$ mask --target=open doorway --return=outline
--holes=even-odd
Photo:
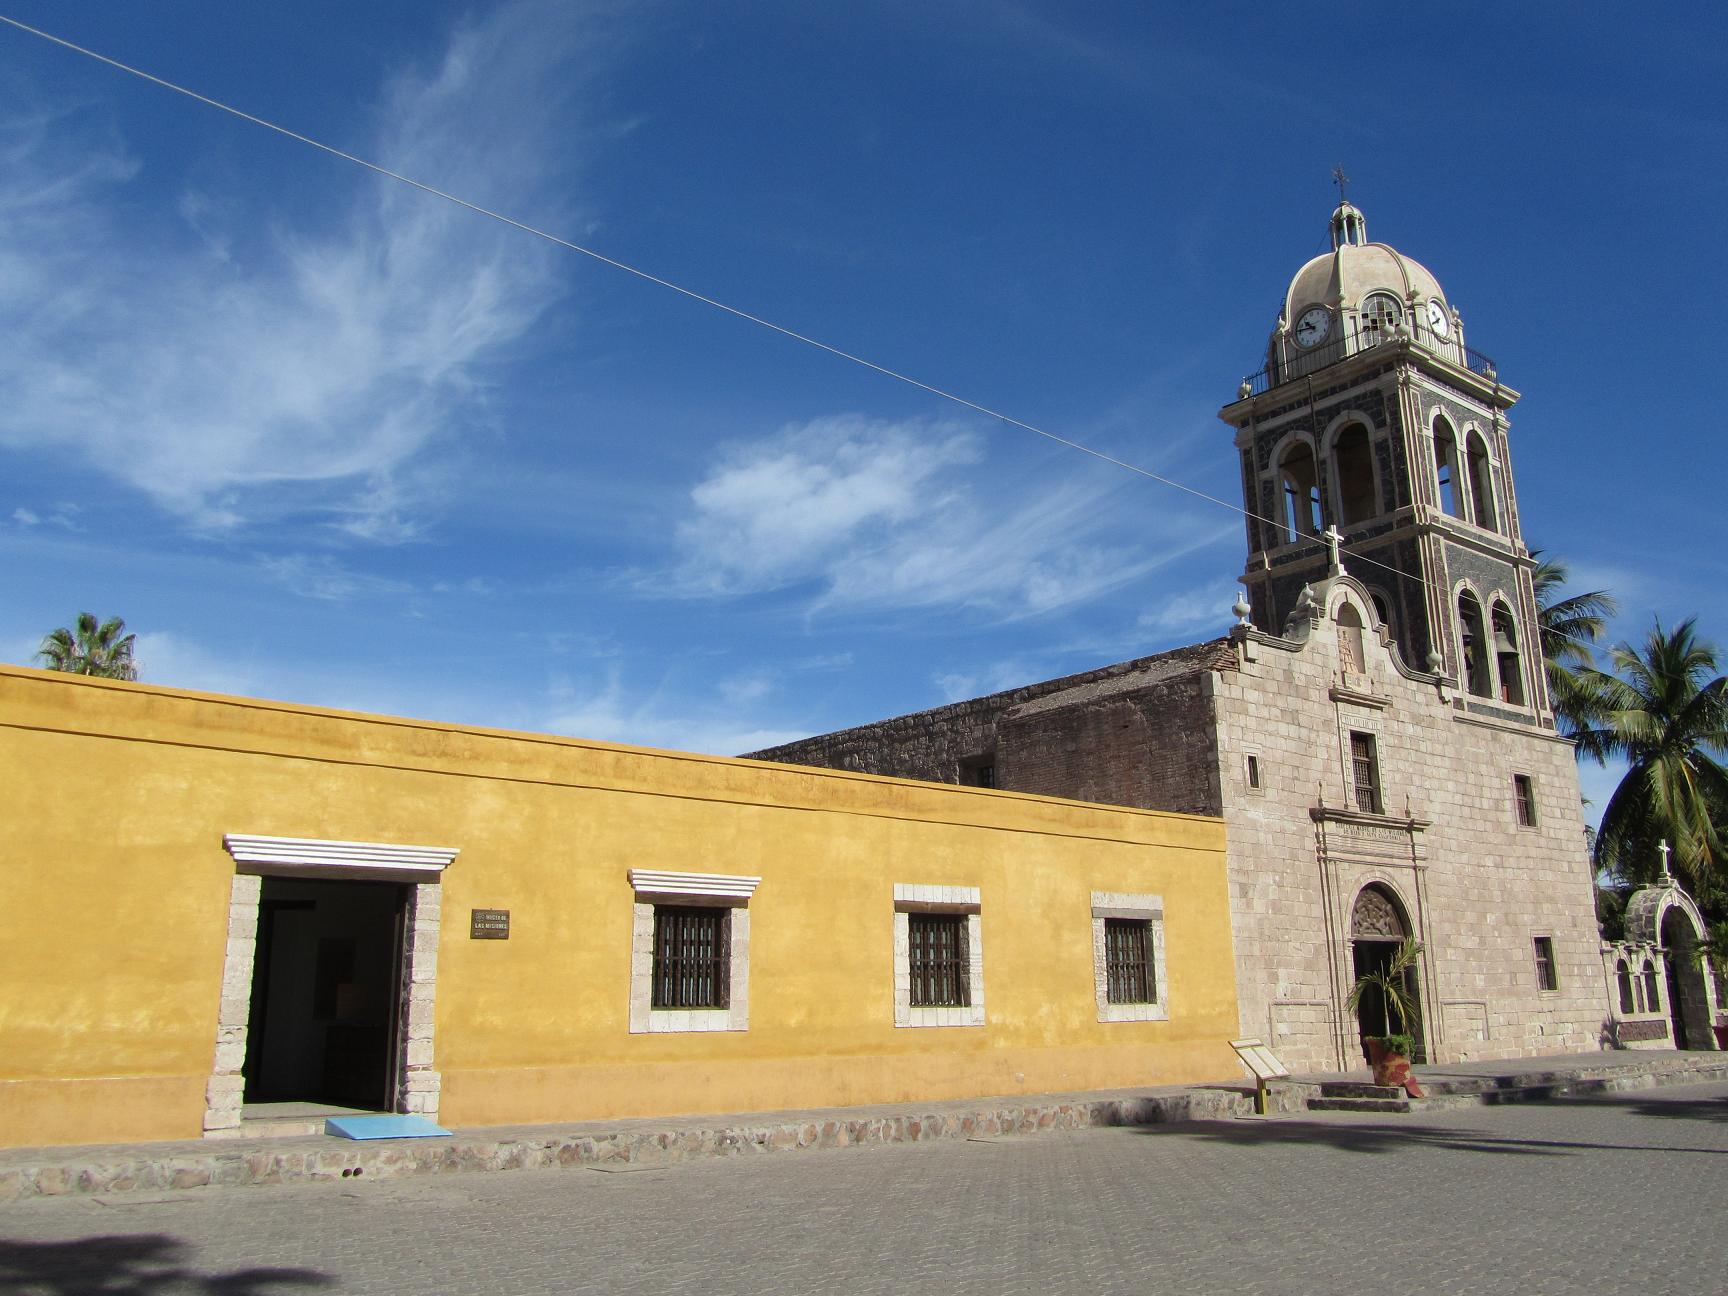
[[[394,1110],[406,886],[395,883],[264,877],[259,900],[256,950],[246,1045],[244,1101],[248,1103],[303,1103],[380,1111]]]
[[[1351,930],[1352,976],[1381,972],[1388,969],[1410,930],[1401,906],[1390,890],[1372,883],[1359,893],[1352,911]],[[1358,1041],[1364,1060],[1369,1057],[1365,1038],[1391,1033],[1397,1025],[1381,991],[1370,987],[1358,1001],[1357,1018]],[[1409,967],[1403,972],[1403,988],[1413,1008],[1412,1019],[1404,1024],[1404,1030],[1415,1039],[1414,1062],[1426,1061],[1417,968]]]
[[[1665,955],[1669,1014],[1676,1048],[1709,1050],[1715,1048],[1704,965],[1699,950],[1699,938],[1689,914],[1677,906],[1670,906],[1662,916],[1660,930],[1662,947]]]

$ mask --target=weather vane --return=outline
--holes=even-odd
[[[1341,203],[1347,201],[1346,187],[1349,179],[1341,164],[1334,167],[1332,171],[1332,177],[1339,190]]]

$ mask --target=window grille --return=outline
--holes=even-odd
[[[1365,813],[1378,814],[1382,812],[1374,737],[1372,735],[1353,732],[1351,738],[1352,776],[1354,797],[1357,809]]]
[[[1536,815],[1532,781],[1528,775],[1514,775],[1514,785],[1517,819],[1518,825],[1526,827],[1536,827]]]
[[[656,906],[653,955],[652,1007],[668,1009],[716,1009],[729,1007],[729,910],[722,908]]]
[[[1538,988],[1545,991],[1552,991],[1558,988],[1552,938],[1544,936],[1534,937],[1535,960]]]
[[[1156,1003],[1156,985],[1150,953],[1150,921],[1135,919],[1105,919],[1105,950],[1107,981],[1107,1001],[1111,1003]]]
[[[923,914],[908,914],[910,1001],[911,1006],[970,1006],[969,959],[966,914]]]

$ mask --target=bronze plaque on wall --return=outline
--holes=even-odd
[[[471,939],[496,939],[501,940],[509,938],[510,914],[509,910],[475,909],[471,911]]]

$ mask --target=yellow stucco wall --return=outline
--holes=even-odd
[[[0,667],[0,778],[6,805],[0,843],[0,1145],[185,1138],[199,1134],[213,1058],[233,866],[223,833],[444,845],[461,849],[444,878],[435,1039],[445,1124],[470,1125],[817,1106],[1175,1083],[1236,1075],[1228,1045],[1236,1013],[1221,820],[226,698]],[[628,1029],[632,867],[762,876],[751,905],[750,1026],[746,1032],[632,1035]],[[980,1028],[896,1028],[893,1024],[892,889],[895,882],[980,888],[987,1024]],[[1097,1023],[1091,961],[1091,891],[1159,893],[1164,900],[1169,1021]],[[470,908],[510,909],[508,941],[470,940]]]

